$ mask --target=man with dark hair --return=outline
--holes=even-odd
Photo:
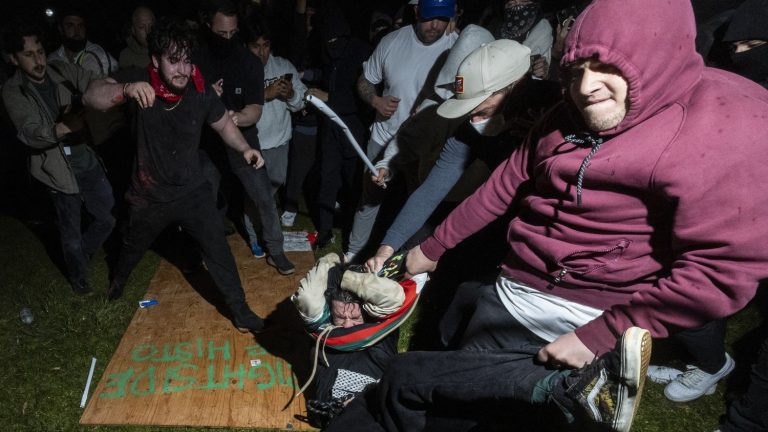
[[[397,355],[398,327],[405,320],[415,304],[415,297],[426,282],[426,275],[421,275],[409,280],[396,281],[402,278],[402,272],[395,269],[402,256],[393,259],[380,274],[366,273],[362,266],[344,266],[338,253],[331,253],[321,258],[300,282],[298,290],[291,298],[299,313],[308,332],[325,341],[323,356],[328,362],[318,362],[317,377],[314,396],[306,402],[311,423],[320,427],[341,413],[350,399],[364,392],[369,385],[377,381],[393,358]],[[315,352],[316,359],[321,355]]]
[[[148,44],[151,62],[145,71],[122,71],[109,78],[93,82],[84,96],[85,104],[103,110],[128,102],[134,115],[134,126],[137,139],[137,155],[127,199],[131,206],[129,225],[108,292],[109,300],[120,298],[129,275],[157,235],[170,223],[176,222],[198,242],[205,263],[212,278],[230,309],[235,326],[241,331],[260,331],[264,325],[262,319],[252,312],[246,302],[233,257],[225,239],[224,230],[212,201],[209,187],[202,176],[198,149],[203,122],[208,123],[221,137],[226,144],[241,153],[246,162],[259,168],[264,164],[260,152],[250,147],[215,92],[206,86],[198,69],[189,59],[196,40],[188,25],[180,20],[160,20],[149,35]]]
[[[114,202],[111,186],[94,151],[90,146],[80,98],[93,77],[91,72],[76,66],[56,61],[47,63],[39,29],[19,23],[6,31],[3,38],[3,46],[17,70],[2,88],[2,96],[6,109],[18,132],[18,139],[31,148],[29,166],[32,176],[46,186],[56,211],[56,220],[62,245],[67,276],[74,292],[78,294],[88,294],[92,292],[87,280],[87,267],[89,259],[101,246],[111,232],[115,222],[111,212]],[[81,231],[82,206],[94,218],[85,231]]]
[[[264,65],[263,81],[264,95],[264,103],[262,115],[257,124],[259,142],[264,155],[267,172],[270,180],[273,194],[285,183],[287,177],[289,154],[289,142],[291,138],[291,112],[300,111],[305,105],[303,98],[307,89],[300,79],[298,71],[287,59],[273,55],[271,51],[271,34],[266,24],[255,16],[248,20],[247,29],[244,33],[247,47]],[[245,213],[245,225],[252,245],[258,243],[248,212]]]
[[[227,0],[218,0],[204,15],[207,19],[207,44],[195,52],[194,62],[200,69],[208,84],[212,84],[251,148],[260,150],[257,123],[261,117],[264,100],[263,78],[264,70],[260,60],[245,48],[241,43],[238,36],[238,18],[233,4]],[[263,236],[269,255],[266,261],[284,275],[292,274],[296,269],[283,252],[283,235],[266,167],[256,170],[247,164],[237,152],[227,146],[226,150],[228,162],[224,161],[222,169],[231,169],[241,182],[249,198],[256,204],[263,228]],[[216,153],[222,148],[221,140],[217,134],[205,133],[209,151]],[[251,242],[252,254],[257,258],[262,258],[264,254],[257,243]]]
[[[104,77],[118,69],[118,62],[103,47],[87,40],[87,31],[85,15],[82,11],[75,9],[70,9],[62,12],[59,28],[62,42],[62,46],[49,55],[49,60],[58,60],[78,65],[93,72],[99,77]]]

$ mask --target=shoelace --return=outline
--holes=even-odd
[[[577,207],[581,207],[582,197],[582,189],[585,172],[592,158],[596,154],[603,142],[603,138],[598,137],[596,138],[588,134],[584,134],[582,138],[573,133],[564,137],[566,141],[583,146],[588,145],[591,147],[591,151],[582,162],[577,174]]]
[[[706,377],[711,375],[696,367],[688,365],[687,370],[676,378],[679,382],[687,387],[694,387],[699,385]]]
[[[322,352],[323,357],[326,366],[330,366],[325,353],[325,348],[327,340],[330,336],[331,331],[332,331],[340,326],[330,325],[321,331],[317,338],[315,348],[315,352],[312,371],[307,381],[296,394],[294,394],[290,401],[292,401],[307,389],[313,380],[317,370],[320,352]]]

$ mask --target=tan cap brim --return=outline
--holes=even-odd
[[[455,98],[447,100],[440,105],[437,110],[438,115],[445,118],[459,118],[469,113],[473,110],[489,97],[493,94],[491,93],[488,94],[468,99],[457,99]]]

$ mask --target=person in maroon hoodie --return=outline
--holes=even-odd
[[[489,180],[450,214],[428,239],[408,253],[407,268],[413,274],[433,270],[442,254],[501,215],[512,211],[507,237],[510,249],[494,287],[481,297],[465,333],[461,352],[406,353],[392,364],[365,408],[360,401],[345,411],[353,425],[364,424],[365,414],[388,430],[417,430],[449,421],[451,430],[481,429],[489,422],[511,412],[515,402],[560,408],[567,419],[603,423],[612,430],[629,430],[641,395],[649,347],[648,334],[661,339],[683,328],[692,328],[739,311],[754,296],[759,281],[768,277],[768,196],[768,145],[768,91],[736,74],[705,67],[694,46],[696,32],[691,2],[680,0],[594,0],[577,19],[567,37],[563,59],[565,98],[532,132],[531,138],[496,169]],[[509,426],[532,416],[529,411],[525,418],[504,419]],[[557,417],[539,416],[549,422]]]

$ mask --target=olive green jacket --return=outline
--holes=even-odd
[[[34,86],[23,75],[19,69],[2,87],[2,99],[9,116],[17,130],[19,140],[32,149],[29,160],[30,174],[50,188],[65,193],[78,193],[79,189],[74,173],[65,155],[63,145],[55,133],[57,114],[50,109]],[[57,100],[60,107],[71,104],[72,91],[62,82],[69,81],[79,92],[84,93],[93,76],[91,72],[77,66],[57,61],[48,64],[45,74],[57,84]]]

